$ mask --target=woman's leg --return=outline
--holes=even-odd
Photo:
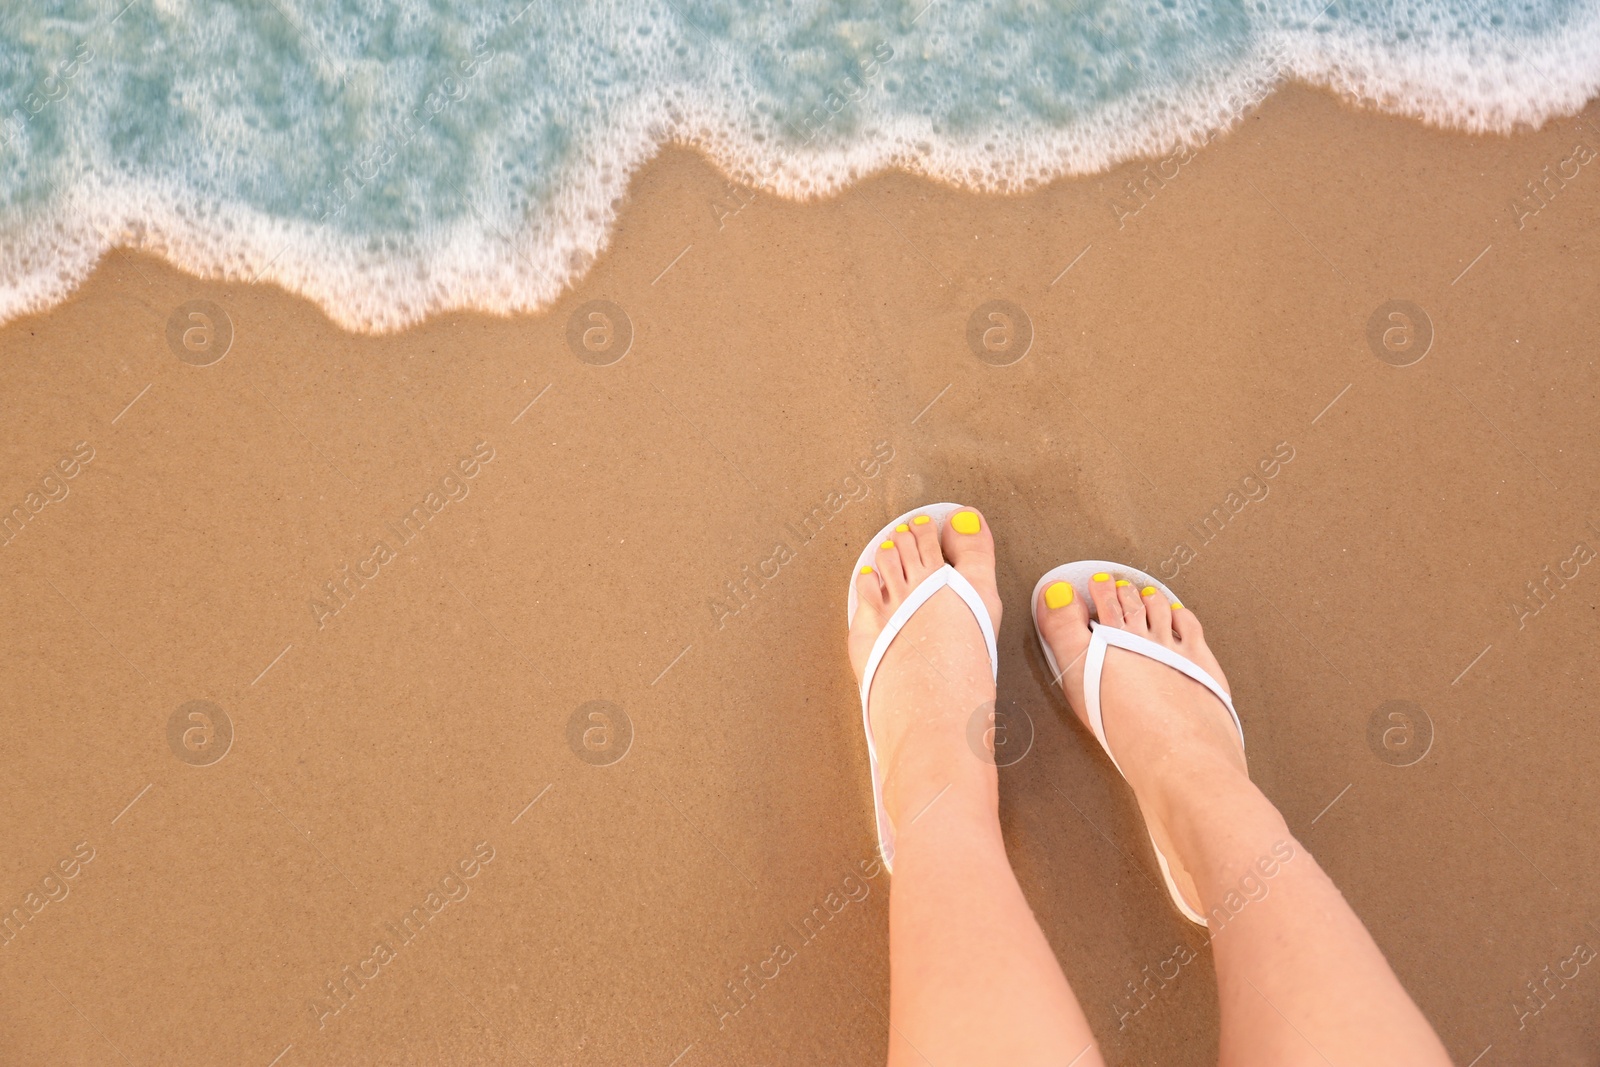
[[[1102,1063],[1084,1016],[1016,881],[1000,835],[996,768],[969,745],[969,724],[978,709],[993,706],[995,692],[984,642],[970,609],[947,588],[930,597],[891,645],[874,680],[870,703],[875,743],[885,778],[885,802],[898,836],[890,893],[890,1065],[1090,1067]],[[998,628],[1001,610],[994,577],[994,549],[987,522],[971,510],[947,523],[941,539],[937,522],[909,524],[877,551],[873,573],[856,577],[860,606],[850,634],[851,656],[858,678],[874,641],[890,614],[921,580],[947,560],[979,590]]]
[[[1189,903],[1208,917],[1219,984],[1223,1065],[1355,1064],[1424,1067],[1449,1064],[1447,1053],[1338,889],[1291,833],[1278,811],[1248,778],[1244,756],[1225,707],[1203,687],[1170,668],[1122,649],[1110,648],[1102,676],[1102,709],[1108,742],[1129,779],[1149,828],[1173,867],[1174,877]],[[1221,681],[1223,677],[1192,611],[1171,605],[1158,592],[1103,580],[1091,582],[1091,594],[1101,622],[1137,633],[1185,655]],[[1075,711],[1083,718],[1083,661],[1090,634],[1085,603],[1045,590],[1038,610],[1042,629],[1063,669],[1062,684]]]

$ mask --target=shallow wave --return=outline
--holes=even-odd
[[[203,277],[273,281],[318,303],[336,323],[353,330],[392,331],[449,308],[528,312],[552,302],[604,246],[631,173],[669,140],[697,145],[738,181],[793,198],[827,194],[868,173],[895,166],[977,190],[1007,192],[1195,143],[1230,126],[1283,80],[1303,80],[1389,111],[1472,132],[1504,132],[1578,110],[1600,87],[1600,0],[1530,0],[1512,5],[1436,0],[1292,0],[1274,4],[1197,0],[797,0],[775,13],[753,0],[555,0],[459,3],[446,12],[423,0],[142,0],[101,11],[98,0],[70,0],[0,17],[0,322],[65,299],[111,246],[145,249]]]

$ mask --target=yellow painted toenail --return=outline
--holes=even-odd
[[[898,532],[902,533],[909,532],[910,528],[909,525],[903,523],[895,527],[895,532]]]
[[[1140,592],[1141,597],[1148,597],[1157,593],[1159,591],[1153,586],[1145,586]]]
[[[955,513],[951,520],[951,525],[959,534],[972,535],[978,533],[981,527],[980,520],[975,513],[968,511],[963,511]]]
[[[1179,610],[1183,608],[1183,606],[1181,603],[1174,601],[1171,605],[1171,610]]]
[[[1119,579],[1115,582],[1115,586],[1119,588],[1131,586],[1132,583],[1127,580]]]
[[[1101,582],[1110,580],[1110,574],[1105,572],[1101,572],[1093,575],[1093,580],[1097,582]]]
[[[865,575],[873,573],[873,568],[869,565],[864,565],[861,569],[860,574]]]
[[[893,540],[886,540],[880,545],[880,549],[885,550],[895,548]]]
[[[919,515],[913,519],[913,524],[920,525],[928,524],[931,520],[929,516],[923,515]]]
[[[1056,582],[1048,586],[1045,592],[1045,601],[1048,609],[1057,609],[1072,604],[1074,597],[1074,590],[1071,584],[1064,582]]]

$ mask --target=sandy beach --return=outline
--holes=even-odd
[[[1588,1064],[1600,1039],[1600,951],[1595,643],[1600,622],[1600,364],[1600,107],[1506,138],[1445,131],[1289,86],[1209,145],[1008,197],[979,196],[892,171],[806,204],[733,183],[692,149],[671,146],[635,176],[609,248],[553,308],[521,318],[449,313],[394,335],[354,335],[279,287],[197,279],[150,255],[114,251],[65,305],[0,326],[3,673],[15,724],[0,798],[4,908],[24,915],[0,946],[0,1043],[18,1063],[470,1064],[875,1064],[886,1049],[888,878],[877,868],[865,747],[845,646],[845,589],[858,548],[891,515],[935,499],[982,508],[997,535],[1001,572],[1002,819],[1017,876],[1114,1064],[1211,1064],[1218,1040],[1209,944],[1169,906],[1131,793],[1055,692],[1026,615],[1037,575],[1070,558],[1121,559],[1163,576],[1203,618],[1244,720],[1253,775],[1350,900],[1459,1064]]]

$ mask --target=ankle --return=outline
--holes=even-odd
[[[1215,758],[1195,761],[1165,773],[1152,801],[1170,836],[1178,860],[1205,896],[1205,885],[1231,884],[1279,843],[1293,838],[1280,813],[1235,761]]]
[[[931,839],[949,841],[949,835],[956,834],[971,840],[991,840],[1003,848],[1002,834],[998,814],[998,785],[983,780],[978,776],[969,775],[939,783],[921,782],[900,792],[898,804],[886,797],[886,805],[896,830],[897,848],[903,850],[911,843]]]
[[[998,774],[992,763],[981,760],[963,745],[913,748],[899,752],[884,768],[884,802],[889,815],[899,832],[935,808],[945,809],[958,807],[998,825]]]

